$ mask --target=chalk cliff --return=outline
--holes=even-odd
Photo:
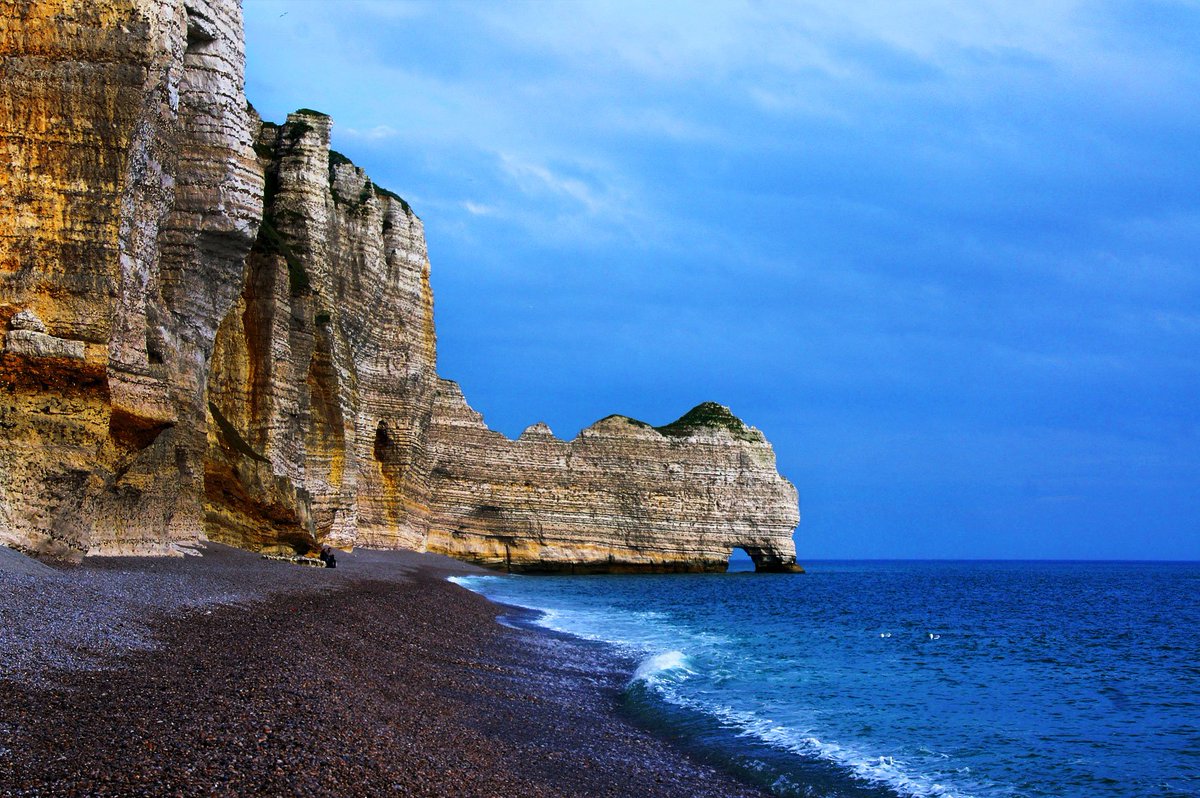
[[[240,5],[224,0],[58,0],[54,2],[0,2],[0,161],[9,166],[0,171],[0,328],[6,329],[0,360],[0,543],[53,554],[124,552],[168,553],[201,535],[206,416],[206,375],[215,333],[235,297],[261,212],[262,174],[255,161],[243,92],[244,61]]]
[[[12,165],[0,179],[0,544],[51,555],[175,553],[206,538],[264,551],[304,550],[316,544],[427,549],[498,567],[530,571],[721,570],[733,546],[745,547],[761,570],[795,570],[791,533],[798,520],[795,489],[777,473],[770,444],[720,405],[705,403],[664,428],[613,415],[564,442],[538,424],[513,441],[487,428],[454,383],[438,378],[428,260],[422,224],[408,204],[329,147],[331,119],[315,111],[299,110],[280,125],[262,122],[244,100],[240,6],[232,0],[0,0],[0,144]]]
[[[301,545],[318,540],[341,546],[422,548],[428,516],[426,437],[436,385],[433,304],[422,223],[403,199],[374,185],[363,171],[329,148],[330,118],[315,111],[292,113],[283,125],[263,124],[255,144],[266,177],[262,224],[240,281],[241,293],[219,330],[209,375],[209,451],[205,471],[206,530],[210,538],[243,546]]]

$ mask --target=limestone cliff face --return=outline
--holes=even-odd
[[[56,2],[0,2],[0,160],[10,165],[0,173],[0,327],[4,332],[0,369],[4,390],[0,394],[0,543],[48,553],[165,553],[200,538],[207,364],[217,327],[238,292],[238,279],[258,223],[262,178],[255,164],[242,89],[243,50],[239,4],[214,0],[57,0]]]
[[[53,555],[175,552],[206,537],[258,550],[305,550],[316,544],[427,549],[514,571],[721,570],[734,546],[746,548],[761,570],[794,570],[795,489],[778,475],[769,443],[718,405],[702,405],[675,423],[657,428],[615,415],[598,422],[568,443],[538,424],[514,442],[487,428],[453,383],[438,379],[428,259],[422,223],[403,199],[377,186],[349,160],[329,148],[331,120],[319,112],[299,110],[280,125],[261,122],[244,100],[240,7],[236,0],[0,0],[0,144],[12,165],[0,181],[0,544]]]
[[[208,537],[252,548],[302,547],[316,543],[426,549],[510,570],[724,570],[733,546],[745,547],[762,570],[788,570],[794,566],[791,532],[797,522],[795,489],[778,475],[770,445],[719,405],[704,405],[669,427],[658,428],[616,416],[597,423],[570,442],[558,440],[543,426],[531,428],[516,442],[488,429],[452,382],[437,379],[428,260],[420,221],[403,200],[377,187],[345,157],[329,149],[330,119],[315,111],[300,111],[280,126],[264,123],[255,146],[266,176],[265,207],[258,239],[246,263],[241,295],[219,331],[209,376],[210,427],[205,479]]]

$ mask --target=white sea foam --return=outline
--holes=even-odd
[[[850,746],[824,741],[807,731],[791,728],[755,714],[720,705],[706,705],[676,695],[667,699],[691,709],[708,712],[744,736],[753,737],[775,748],[786,750],[807,758],[818,758],[838,764],[859,779],[871,783],[883,785],[902,795],[915,798],[973,798],[970,794],[950,788],[933,780],[912,775],[906,768],[906,763],[890,756],[872,756]]]
[[[528,600],[513,595],[521,577],[499,576],[451,577],[449,581],[502,602],[541,612],[535,622],[545,628],[590,640],[607,643],[640,660],[629,684],[642,683],[665,701],[684,708],[709,715],[735,733],[806,758],[818,758],[835,764],[862,781],[886,787],[908,798],[973,798],[980,793],[963,791],[960,786],[948,786],[935,779],[913,774],[914,765],[891,756],[879,756],[846,744],[822,740],[810,730],[780,723],[754,712],[718,703],[689,691],[688,681],[701,672],[717,678],[725,670],[731,675],[748,664],[728,657],[729,641],[718,635],[673,624],[665,613],[650,611],[620,613],[609,608],[595,609],[536,606],[521,603]],[[684,649],[699,652],[698,658],[685,654]]]
[[[697,700],[682,694],[661,682],[657,685],[660,697],[679,706],[711,715],[741,735],[755,738],[775,748],[789,751],[807,758],[820,758],[837,764],[864,781],[885,786],[902,795],[914,798],[974,798],[973,794],[909,773],[905,762],[890,756],[872,756],[851,746],[821,740],[809,731],[796,729],[750,712],[723,705]]]
[[[636,669],[631,679],[631,683],[641,681],[654,685],[661,682],[665,675],[694,675],[695,673],[688,658],[682,651],[674,650],[654,655],[642,661]]]

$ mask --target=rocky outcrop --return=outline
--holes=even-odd
[[[237,293],[242,265],[258,224],[262,178],[254,160],[242,88],[244,58],[239,4],[220,0],[63,0],[0,3],[0,155],[8,167],[0,173],[0,327],[5,331],[0,361],[0,431],[0,543],[46,553],[167,553],[200,538],[205,419],[206,374],[215,333]]]
[[[456,383],[441,381],[428,443],[432,454],[431,513],[427,549],[509,571],[540,572],[724,571],[734,546],[744,548],[761,571],[796,571],[791,533],[798,521],[796,489],[777,473],[773,451],[760,432],[746,426],[721,405],[705,402],[671,425],[656,428],[625,416],[612,415],[586,428],[572,441],[559,440],[544,423],[529,427],[515,442],[487,428],[479,415],[468,406]]]
[[[565,442],[538,424],[514,441],[488,429],[453,383],[438,379],[429,264],[421,221],[402,198],[383,189],[329,145],[331,119],[303,109],[279,125],[261,122],[243,98],[240,8],[234,0],[72,0],[0,3],[0,143],[13,165],[0,183],[0,379],[0,544],[55,555],[177,552],[205,537],[269,553],[302,552],[318,544],[427,549],[497,567],[529,571],[721,570],[735,545],[746,549],[761,570],[794,570],[795,489],[778,475],[769,443],[720,405],[704,404],[664,428],[612,415]]]
[[[422,548],[427,516],[425,439],[436,384],[432,294],[422,223],[403,199],[380,188],[346,158],[329,149],[330,118],[314,111],[299,111],[281,125],[263,124],[255,146],[266,176],[263,222],[245,269],[240,297],[219,331],[209,381],[211,424],[205,478],[207,534],[213,539],[254,548],[308,545],[319,541],[341,546]]]

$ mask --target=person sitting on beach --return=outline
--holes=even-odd
[[[336,558],[331,548],[327,545],[323,545],[319,554],[319,558],[324,562],[327,568],[336,568]]]

